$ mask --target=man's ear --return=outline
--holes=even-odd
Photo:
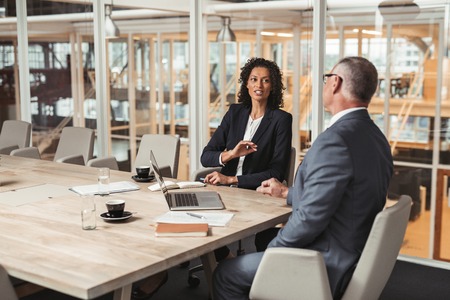
[[[332,88],[333,94],[334,94],[340,91],[340,90],[342,86],[342,81],[340,77],[336,76],[332,76],[333,81],[332,84]]]

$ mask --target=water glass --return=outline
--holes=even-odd
[[[110,190],[109,186],[110,180],[110,169],[105,167],[101,168],[99,168],[98,173],[98,194],[102,196],[105,196],[110,194]]]
[[[92,230],[96,228],[96,207],[94,199],[94,195],[85,195],[81,196],[81,211],[82,229],[87,230]]]

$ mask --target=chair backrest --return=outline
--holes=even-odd
[[[83,155],[84,164],[93,157],[94,142],[95,138],[95,134],[94,130],[88,128],[80,127],[64,127],[62,130],[57,148],[54,159],[54,161],[60,161],[65,157],[77,155]]]
[[[146,166],[150,165],[150,150],[152,150],[159,166],[161,168],[170,167],[170,174],[163,174],[163,176],[168,177],[177,178],[180,150],[180,141],[179,136],[154,134],[146,134],[142,136],[135,162],[132,171],[134,170],[136,166]]]
[[[0,287],[1,299],[4,300],[17,300],[18,298],[16,294],[14,289],[7,272],[6,271],[3,266],[0,265]]]
[[[89,160],[86,164],[86,166],[101,168],[102,167],[106,167],[112,170],[119,170],[118,162],[114,156],[107,156],[109,157],[98,158],[94,158]]]
[[[285,177],[286,185],[289,187],[293,185],[294,181],[295,172],[296,166],[296,148],[292,147],[291,147],[289,164],[287,169],[286,170]]]
[[[12,156],[16,156],[28,158],[41,159],[40,153],[37,147],[25,147],[23,148],[16,149],[12,151],[11,151],[10,155]]]
[[[349,284],[342,298],[343,300],[358,299],[378,299],[391,273],[394,266],[402,244],[409,218],[412,201],[411,197],[402,194],[396,204],[381,211],[376,217],[365,246]]]
[[[323,300],[332,300],[331,292],[326,267],[321,253],[313,250],[297,248],[275,247],[266,250],[254,278],[250,291],[249,298],[253,300],[308,300],[312,299]]]
[[[3,122],[3,123],[0,135],[0,148],[12,146],[17,146],[17,148],[22,148],[30,146],[31,132],[31,123],[19,120],[7,120]],[[8,152],[4,154],[9,154]]]

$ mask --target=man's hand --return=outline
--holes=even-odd
[[[275,197],[287,198],[288,191],[288,187],[281,183],[276,179],[272,178],[267,180],[263,181],[260,187],[258,187],[256,191],[265,194]]]

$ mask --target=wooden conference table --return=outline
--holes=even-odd
[[[115,194],[104,197],[96,196],[97,215],[107,211],[103,203],[108,199],[126,199],[126,210],[134,213],[133,217],[123,222],[105,222],[98,216],[96,230],[81,230],[80,197],[67,189],[73,186],[97,183],[96,168],[2,155],[0,163],[0,262],[12,276],[82,299],[91,299],[113,291],[115,299],[130,299],[132,283],[189,260],[201,256],[203,263],[210,267],[206,275],[210,276],[215,263],[212,250],[286,221],[292,209],[285,205],[285,200],[269,197],[249,190],[226,187],[208,186],[204,189],[219,191],[227,211],[235,214],[228,227],[211,227],[208,237],[154,237],[154,218],[169,211],[162,193],[148,191],[147,186],[151,183],[139,183],[141,190]],[[133,181],[129,172],[111,171],[111,182],[127,180]]]

